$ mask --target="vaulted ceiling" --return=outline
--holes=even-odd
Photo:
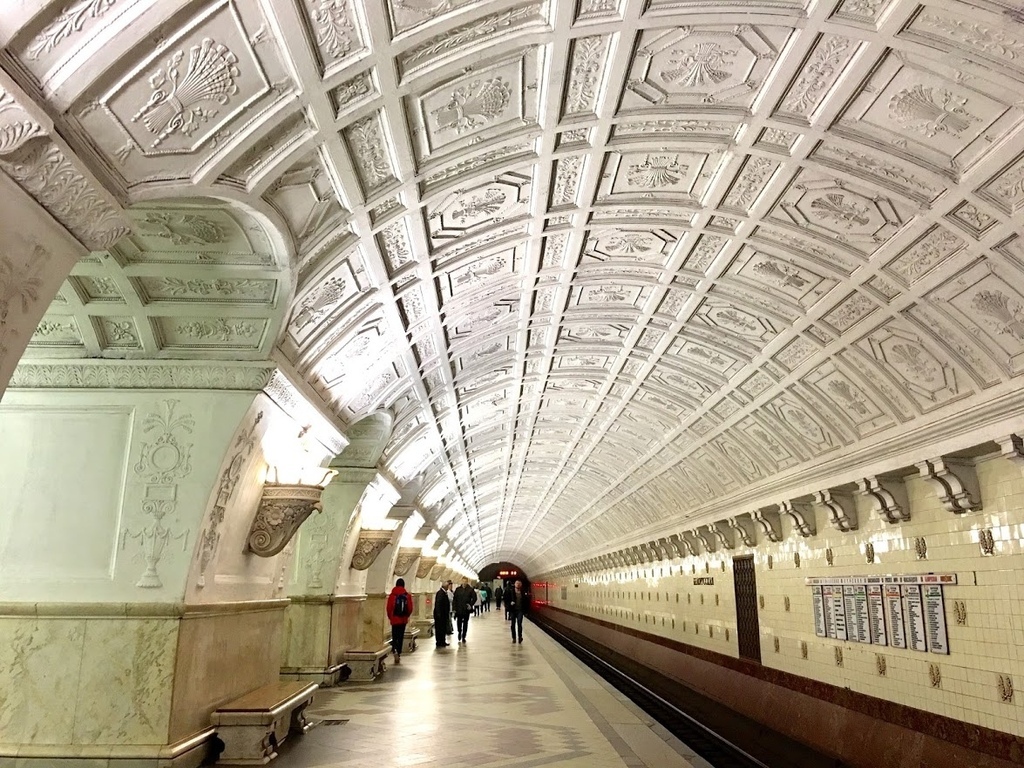
[[[397,425],[383,465],[401,484],[422,476],[423,511],[473,567],[506,558],[533,570],[552,567],[811,482],[952,432],[1015,389],[1024,357],[1024,14],[1005,1],[569,0],[470,2],[455,0],[24,0],[2,11],[3,67],[53,113],[63,136],[113,194],[132,207],[136,232],[103,257],[80,264],[37,333],[30,355],[151,356],[275,356],[289,376],[306,381],[341,424],[389,408]]]

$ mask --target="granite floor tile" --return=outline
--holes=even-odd
[[[347,722],[321,726],[302,737],[292,737],[282,746],[276,765],[280,768],[572,768],[708,768],[707,764],[662,729],[654,730],[650,719],[535,627],[527,623],[523,645],[509,643],[506,622],[494,612],[472,619],[468,642],[441,651],[425,644],[375,681],[319,691],[309,716]]]

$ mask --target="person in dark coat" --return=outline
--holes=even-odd
[[[415,609],[412,596],[406,591],[404,579],[400,578],[387,598],[386,611],[392,630],[392,648],[396,665],[400,665],[400,659],[404,641],[405,629],[410,617]],[[399,595],[404,595],[404,612],[395,610]]]
[[[523,586],[522,582],[517,580],[514,585],[505,591],[505,601],[511,622],[512,643],[522,643],[522,629],[523,615],[528,607],[529,598]],[[518,642],[517,639],[517,627],[518,629]]]
[[[496,610],[500,612],[502,607],[503,593],[503,587],[499,584],[495,590],[494,594],[496,601]]]
[[[449,597],[445,587],[445,583],[442,583],[434,598],[433,611],[434,631],[437,648],[447,647],[450,644],[446,642],[446,633],[449,624],[451,607]]]
[[[460,643],[466,642],[469,618],[477,599],[477,592],[469,583],[469,579],[464,577],[461,584],[454,592],[453,608],[456,620],[458,639]]]

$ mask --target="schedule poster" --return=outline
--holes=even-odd
[[[824,606],[821,586],[814,586],[812,589],[812,608],[816,635],[820,637],[827,637],[827,631]]]
[[[826,585],[821,587],[823,602],[823,620],[825,628],[825,636],[834,639],[836,638],[834,623],[832,613],[832,595],[833,587]]]
[[[944,608],[943,591],[942,586],[925,584],[922,588],[924,593],[924,610],[929,650],[934,653],[941,654],[949,654]]]
[[[868,620],[871,639],[872,644],[887,645],[887,641],[884,614],[883,588],[878,584],[871,584],[866,587],[867,597]]]
[[[907,648],[905,623],[901,590],[898,584],[885,584],[884,591],[886,608],[885,612],[888,620],[889,638],[889,644],[896,648]]]
[[[911,649],[919,651],[927,651],[927,630],[925,625],[924,608],[920,586],[915,584],[901,586],[906,607],[907,623],[907,635],[909,643]]]
[[[866,644],[871,642],[867,597],[867,587],[863,585],[852,586],[854,611],[853,617],[847,610],[848,622],[853,621],[855,630],[852,634],[857,641]]]
[[[845,613],[844,600],[844,591],[842,586],[834,586],[832,589],[831,612],[833,625],[836,639],[843,640],[848,640],[847,618]]]

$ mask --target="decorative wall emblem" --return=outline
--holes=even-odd
[[[834,556],[832,548],[828,547],[825,552],[826,562],[829,567],[832,567],[834,564]]]
[[[997,687],[1001,702],[1012,703],[1014,698],[1014,688],[1012,678],[1008,675],[999,674],[997,682]]]
[[[809,655],[809,649],[807,641],[800,641],[800,650],[802,660],[807,660]]]
[[[981,530],[979,533],[979,541],[982,555],[989,556],[993,555],[995,550],[995,542],[992,529],[987,528]]]
[[[834,646],[834,656],[835,666],[840,667],[844,667],[844,660],[843,649],[838,646]]]
[[[865,559],[868,564],[871,564],[875,562],[875,549],[873,543],[867,542],[864,549]]]
[[[220,539],[219,527],[224,521],[228,505],[233,497],[237,486],[242,478],[244,470],[257,442],[257,429],[264,415],[261,410],[248,428],[241,431],[234,444],[234,452],[220,476],[209,521],[201,534],[197,554],[199,561],[199,574],[196,585],[202,589],[205,585],[205,575],[216,554]]]
[[[923,537],[916,537],[914,541],[914,547],[917,559],[922,560],[927,558],[928,549],[926,539]]]
[[[954,600],[953,604],[955,621],[957,626],[967,626],[968,615],[965,601],[961,600]]]
[[[433,110],[432,114],[438,131],[452,130],[459,134],[478,128],[500,116],[509,106],[512,92],[510,84],[501,77],[496,77],[476,80],[464,86],[455,89],[447,103]]]
[[[177,413],[179,401],[165,400],[160,411],[148,414],[142,421],[142,433],[156,438],[141,442],[139,457],[133,468],[136,475],[146,483],[141,511],[153,518],[152,524],[137,530],[127,528],[122,532],[121,549],[125,548],[129,539],[139,541],[146,567],[136,586],[142,588],[159,588],[163,586],[158,571],[158,566],[168,544],[181,540],[183,552],[187,546],[189,531],[176,531],[164,525],[164,518],[176,511],[178,483],[191,473],[191,443],[186,442],[186,436],[192,434],[196,421],[189,413]]]
[[[896,121],[928,138],[932,138],[939,134],[948,134],[959,135],[980,119],[967,110],[968,99],[944,89],[917,84],[909,88],[904,88],[890,98],[889,105],[890,114]]]
[[[887,676],[887,658],[882,654],[875,654],[875,665],[878,676],[885,677]]]
[[[780,653],[780,649],[781,645],[780,640],[777,636],[773,638],[773,645],[775,653]]]
[[[379,555],[391,542],[393,535],[392,531],[367,530],[360,530],[358,541],[351,562],[351,568],[358,570],[366,570],[371,567]]]
[[[929,679],[931,687],[937,689],[941,689],[942,679],[941,667],[937,664],[931,663],[933,664],[929,664]]]
[[[182,49],[174,53],[162,68],[158,68],[149,78],[152,92],[148,101],[132,117],[132,122],[142,121],[150,133],[155,136],[152,147],[156,148],[175,132],[190,137],[205,123],[218,114],[213,104],[225,106],[238,91],[236,80],[239,74],[237,57],[223,45],[205,37],[201,43],[190,49],[187,65],[181,67],[185,53]]]

